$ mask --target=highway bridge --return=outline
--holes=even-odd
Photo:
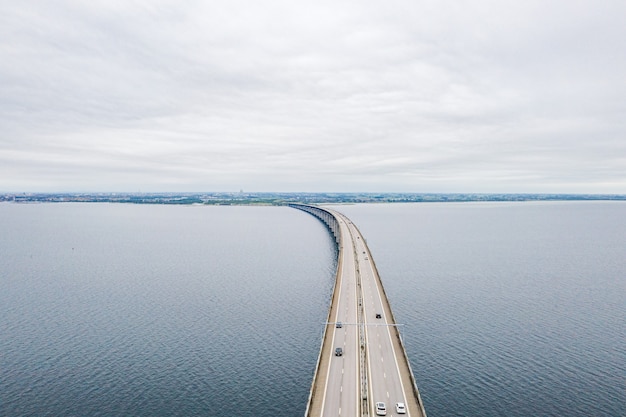
[[[414,417],[427,416],[401,339],[399,330],[388,301],[377,270],[365,240],[356,226],[344,215],[333,209],[309,205],[293,204],[289,206],[311,213],[324,222],[334,236],[338,246],[338,268],[330,308],[307,406],[305,417],[402,415]],[[403,404],[406,412],[401,414],[402,407],[397,404]],[[380,403],[384,403],[384,414]]]

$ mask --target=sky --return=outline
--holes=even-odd
[[[227,0],[0,0],[0,192],[127,192],[188,191],[311,192],[626,193],[626,2],[598,0],[475,0],[357,0]]]

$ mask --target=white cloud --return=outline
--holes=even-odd
[[[378,2],[202,1],[90,1],[5,2],[0,8],[0,190],[15,191],[94,190],[196,190],[335,191],[626,192],[626,138],[625,113],[626,32],[621,21],[626,5],[616,1],[587,2],[405,1]]]

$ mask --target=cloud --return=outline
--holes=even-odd
[[[623,43],[626,34],[621,21],[626,5],[616,1],[589,2],[403,1],[290,2],[286,1],[97,1],[53,0],[42,3],[29,0],[0,4],[0,191],[62,191],[206,190],[311,191],[626,192],[626,107],[626,55]]]

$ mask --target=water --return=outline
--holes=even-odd
[[[319,220],[298,210],[280,207],[196,207],[88,204],[0,205],[0,415],[5,416],[223,416],[303,416],[319,346],[322,320],[326,317],[335,265],[333,241]],[[453,416],[625,416],[626,402],[626,256],[626,204],[618,202],[553,202],[539,203],[388,204],[339,206],[362,230],[370,246],[403,333],[411,363],[430,417]]]
[[[397,320],[405,324],[403,332],[412,366],[429,416],[626,416],[626,204],[607,202],[552,202],[548,203],[484,203],[339,206],[365,234],[384,282]]]
[[[1,204],[0,209],[1,288],[0,297],[0,416],[286,416],[303,415],[319,350],[321,323],[325,321],[335,268],[333,241],[319,221],[294,209],[263,207],[191,207],[88,204],[28,205]]]

